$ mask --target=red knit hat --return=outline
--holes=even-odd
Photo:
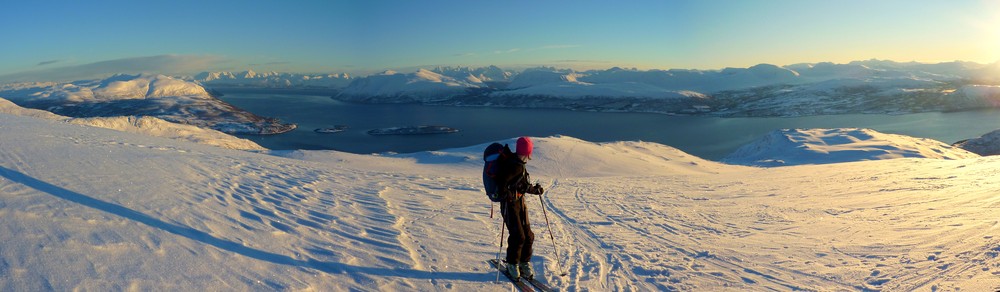
[[[516,154],[520,156],[531,157],[533,149],[533,143],[529,137],[524,136],[519,138],[516,142]]]

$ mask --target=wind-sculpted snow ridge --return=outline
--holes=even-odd
[[[301,160],[2,114],[0,122],[0,260],[0,291],[72,290],[148,290],[485,291],[510,289],[508,283],[494,283],[496,275],[483,261],[496,255],[501,235],[498,214],[492,213],[481,188],[481,145],[394,157],[352,155],[321,161]],[[533,264],[538,277],[564,291],[763,291],[774,290],[991,291],[1000,288],[1000,241],[995,211],[1000,182],[994,178],[1000,156],[957,160],[903,159],[762,169],[709,163],[666,146],[640,142],[592,143],[568,137],[539,138],[527,171],[546,188],[546,195],[525,197],[536,235]],[[338,153],[302,151],[285,156],[311,158]],[[540,217],[541,203],[547,208],[548,225]],[[558,248],[543,235],[551,230]]]
[[[741,147],[725,158],[723,162],[735,164],[757,166],[782,166],[808,164],[824,164],[859,161],[904,158],[960,159],[980,157],[976,154],[935,140],[891,134],[885,134],[869,129],[844,128],[842,129],[786,129],[774,131],[756,141]]]
[[[284,124],[276,119],[261,117],[237,108],[213,97],[203,87],[198,84],[162,75],[144,75],[118,75],[102,80],[90,80],[67,83],[27,83],[9,84],[0,86],[0,95],[24,107],[46,110],[64,116],[79,117],[150,116],[173,122],[209,128],[228,133],[243,134],[275,134],[289,131],[295,128],[295,124]]]

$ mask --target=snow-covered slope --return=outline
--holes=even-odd
[[[564,136],[533,139],[538,153],[547,153],[531,159],[532,169],[539,172],[562,177],[598,177],[602,176],[655,175],[710,173],[718,171],[724,165],[692,156],[674,148],[655,143],[641,142],[628,142],[594,143]],[[276,151],[276,155],[298,159],[326,163],[342,163],[356,165],[365,165],[366,169],[388,172],[407,172],[415,169],[428,170],[434,174],[461,176],[483,171],[482,153],[489,143],[467,147],[416,153],[381,155],[363,155],[332,151]],[[516,138],[496,142],[509,145],[514,152]]]
[[[393,71],[386,71],[382,73],[361,78],[355,80],[338,94],[337,99],[357,101],[392,102],[427,102],[445,99],[466,93],[468,89],[483,87],[482,81],[474,77],[470,78],[458,79],[423,69],[421,69],[413,73],[404,74]]]
[[[634,81],[595,83],[582,82],[578,80],[579,74],[571,72],[565,72],[542,68],[525,71],[516,76],[507,87],[508,90],[497,91],[492,95],[501,98],[509,96],[535,96],[573,99],[582,97],[601,98],[644,98],[667,99],[679,99],[696,97],[703,98],[702,94],[690,91],[674,91],[648,84]]]
[[[240,72],[203,72],[198,74],[193,77],[194,80],[209,86],[240,87],[265,88],[332,88],[334,89],[346,87],[351,81],[350,75],[337,73],[333,74],[304,74],[271,72],[259,73],[252,70]]]
[[[829,80],[797,85],[779,85],[743,90],[720,92],[713,95],[713,100],[719,102],[715,107],[721,109],[713,114],[725,116],[788,116],[850,114],[867,113],[865,114],[904,113],[969,109],[980,107],[985,104],[976,99],[958,95],[943,82],[925,79],[905,78],[874,78],[868,79],[846,78]]]
[[[237,108],[213,97],[202,86],[195,83],[161,75],[142,74],[144,75],[117,75],[101,80],[87,80],[68,83],[24,83],[0,85],[0,96],[5,98],[23,107],[42,109],[66,116],[79,117],[151,116],[172,122],[197,126],[229,133],[252,134],[269,134],[285,132],[295,128],[294,124],[284,124],[277,120],[261,117]]]
[[[509,290],[509,284],[492,282],[497,275],[483,261],[496,255],[500,230],[481,189],[481,176],[460,153],[476,154],[474,147],[400,157],[368,157],[369,161],[351,160],[306,161],[4,114],[0,116],[0,211],[0,291],[69,290],[185,290],[460,291]],[[589,143],[566,137],[538,138],[539,146],[527,170],[547,188],[542,198],[550,224],[540,217],[538,197],[527,197],[536,236],[534,266],[541,278],[565,291],[645,291],[878,290],[991,291],[1000,288],[1000,241],[994,216],[1000,184],[995,178],[1000,156],[957,160],[902,159],[761,169],[705,163],[668,147],[642,143]],[[601,170],[606,165],[616,170],[591,177],[586,169]],[[325,156],[328,152],[302,152],[303,157]],[[646,159],[652,166],[628,171]],[[550,229],[556,243],[544,236]],[[401,159],[415,162],[396,165]]]
[[[905,158],[962,159],[980,157],[976,154],[935,140],[883,133],[868,129],[847,128],[849,129],[786,129],[774,131],[756,141],[739,148],[723,160],[727,163],[757,166],[780,166],[810,164],[822,164],[869,160]]]
[[[437,67],[430,70],[430,71],[459,80],[464,80],[475,83],[484,82],[507,82],[511,80],[514,73],[495,66],[490,66],[486,67],[473,68],[469,67]]]
[[[63,121],[69,118],[55,114],[47,111],[35,109],[30,109],[21,107],[6,99],[0,97],[0,113],[14,115],[32,117],[42,119]]]
[[[187,125],[173,123],[152,117],[139,117],[131,116],[88,118],[71,118],[51,113],[47,111],[23,108],[5,99],[0,98],[0,114],[6,114],[38,118],[55,121],[65,121],[73,124],[90,126],[160,137],[186,141],[232,149],[253,150],[267,150],[261,146],[249,140],[238,138],[218,131]]]
[[[960,148],[983,156],[996,155],[1000,155],[1000,129],[992,132],[985,134],[980,137],[959,142],[954,145]]]
[[[168,138],[231,149],[252,150],[265,150],[267,149],[252,141],[235,137],[215,130],[202,128],[194,126],[174,123],[153,117],[120,116],[115,117],[76,118],[67,120],[69,123],[109,129],[158,137]]]
[[[211,99],[210,94],[202,87],[197,84],[162,75],[145,74],[137,75],[127,75],[121,74],[100,80],[86,80],[67,83],[21,83],[7,84],[0,86],[0,94],[9,99],[26,102],[48,102],[52,103],[109,101],[133,99],[146,99],[182,96],[186,98],[199,99]]]

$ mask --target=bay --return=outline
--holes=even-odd
[[[361,104],[336,101],[327,96],[286,94],[233,93],[224,95],[220,99],[256,114],[298,124],[299,128],[288,133],[267,136],[240,135],[270,149],[279,150],[303,149],[310,150],[334,150],[355,153],[381,153],[388,152],[407,153],[469,146],[522,136],[545,137],[555,135],[564,135],[594,142],[621,141],[646,141],[664,144],[706,159],[717,160],[773,130],[787,128],[869,128],[882,132],[934,139],[950,144],[965,139],[974,138],[1000,128],[1000,111],[991,110],[943,113],[938,112],[897,115],[840,115],[774,118],[727,118],[700,116],[674,116],[661,114],[585,112],[556,109],[538,109],[432,106],[413,104]],[[459,133],[434,135],[374,136],[366,133],[372,129],[438,124],[458,129]],[[315,133],[314,129],[330,127],[336,125],[348,125],[348,130],[338,133]]]

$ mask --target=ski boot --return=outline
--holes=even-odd
[[[512,264],[508,263],[507,268],[507,272],[512,278],[516,280],[520,280],[519,265],[517,264]]]
[[[525,278],[528,279],[533,279],[534,275],[530,262],[523,262],[518,264],[519,272],[520,272],[520,276]]]

